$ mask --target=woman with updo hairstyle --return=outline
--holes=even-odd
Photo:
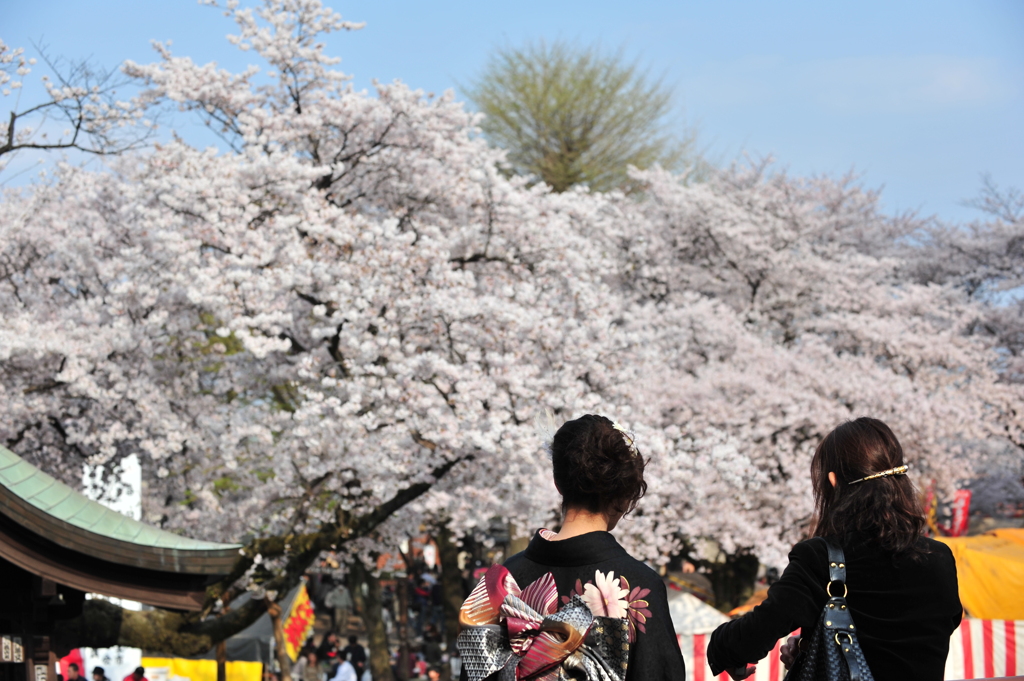
[[[810,654],[799,638],[811,639],[826,604],[830,603],[829,587],[837,595],[846,594],[844,608],[848,606],[865,663],[875,681],[942,680],[950,637],[962,619],[954,557],[947,545],[924,537],[925,517],[898,439],[885,423],[865,416],[839,425],[820,442],[812,458],[810,469],[815,505],[810,538],[795,545],[789,555],[789,563],[780,579],[769,588],[766,600],[744,616],[722,625],[711,636],[706,657],[715,675],[728,670],[734,679],[745,679],[753,673],[753,664],[767,655],[780,639],[801,628],[801,637],[794,636],[782,647],[781,656],[787,667],[800,666],[802,679],[810,670]],[[845,581],[831,584],[827,541],[843,549]]]
[[[583,649],[575,651],[576,658],[601,656],[601,640],[594,640],[594,632],[605,631],[601,636],[612,637],[616,626],[621,627],[624,660],[612,663],[614,652],[605,655],[604,666],[615,667],[626,681],[684,681],[684,663],[669,614],[665,583],[654,570],[629,555],[610,533],[624,516],[634,510],[647,490],[644,474],[646,462],[628,433],[603,416],[586,415],[561,425],[550,444],[554,483],[562,498],[562,522],[557,532],[541,528],[524,551],[509,558],[503,565],[519,587],[552,580],[551,597],[561,609],[583,601],[595,618],[611,618],[595,620]],[[522,666],[517,670],[518,678],[549,678],[543,674],[564,674],[550,678],[602,679],[606,677],[569,670],[571,659],[560,670],[543,672]],[[462,609],[466,613],[474,598],[472,594]],[[606,678],[622,679],[620,674]]]

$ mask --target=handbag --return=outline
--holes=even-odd
[[[784,681],[874,681],[857,638],[857,631],[847,603],[846,568],[845,557],[842,548],[825,538],[828,551],[829,579],[826,589],[829,598],[824,607],[821,617],[810,636],[801,640],[801,650],[786,676]],[[832,595],[833,588],[837,593],[840,585],[843,591],[842,595]]]

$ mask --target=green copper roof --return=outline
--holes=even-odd
[[[213,574],[237,560],[239,546],[196,540],[153,527],[128,517],[91,500],[0,446],[0,511],[44,538],[76,551],[115,562],[160,570]]]

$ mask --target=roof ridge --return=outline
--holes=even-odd
[[[214,551],[237,550],[242,546],[190,538],[134,519],[91,499],[23,459],[0,444],[0,485],[22,501],[48,516],[83,531],[141,547],[178,551]],[[141,542],[126,538],[144,536],[148,541]],[[57,507],[68,505],[67,511],[53,511]],[[17,475],[26,471],[28,475]]]

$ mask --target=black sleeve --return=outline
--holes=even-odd
[[[648,601],[652,616],[645,623],[646,632],[639,632],[630,652],[630,661],[627,671],[626,681],[684,681],[686,677],[684,662],[668,608],[667,597],[667,590],[663,581],[658,578],[650,581],[646,586],[651,589]]]
[[[712,634],[707,653],[709,665],[716,676],[727,669],[741,668],[757,662],[770,652],[778,640],[800,627],[810,630],[815,624],[827,599],[825,591],[827,553],[823,541],[809,540],[797,544],[789,554],[789,564],[778,581],[769,588],[766,600],[742,617],[720,625]]]
[[[942,593],[948,594],[944,610],[949,623],[949,630],[950,636],[959,627],[965,614],[959,595],[958,576],[955,559],[950,548],[943,543],[937,542],[943,551],[942,560],[944,564],[947,584]]]

